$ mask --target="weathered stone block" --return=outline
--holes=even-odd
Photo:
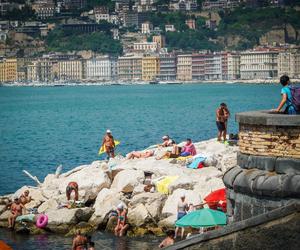
[[[294,159],[282,158],[278,158],[275,165],[275,169],[276,173],[283,174],[300,174],[300,159]]]

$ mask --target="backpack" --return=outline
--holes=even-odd
[[[300,86],[289,86],[290,90],[291,90],[292,100],[291,99],[292,104],[298,112],[299,110],[300,112]]]

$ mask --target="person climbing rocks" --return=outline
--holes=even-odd
[[[124,207],[122,203],[120,203],[117,207],[118,218],[116,227],[115,227],[114,231],[116,236],[121,236],[125,235],[126,231],[128,227],[127,220],[127,211]]]
[[[107,160],[108,160],[115,157],[115,151],[114,153],[115,147],[115,145],[114,138],[113,138],[111,130],[107,129],[109,130],[107,130],[102,142],[102,146],[106,147],[105,148],[105,151],[107,155]]]
[[[75,201],[78,201],[78,195],[79,197],[78,190],[79,188],[77,182],[69,182],[69,183],[66,188],[66,192],[67,200],[69,201],[71,197],[71,194],[74,190],[75,196]]]

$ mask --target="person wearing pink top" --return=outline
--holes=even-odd
[[[192,155],[192,156],[196,155],[196,149],[190,138],[187,138],[185,146],[182,148],[180,156],[187,156]]]

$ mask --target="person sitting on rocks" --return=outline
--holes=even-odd
[[[80,230],[78,230],[76,235],[73,240],[72,249],[73,250],[83,250],[87,249],[87,247],[88,241],[86,236],[82,235]]]
[[[120,237],[124,235],[125,234],[128,227],[128,224],[126,224],[127,220],[127,211],[124,207],[123,204],[120,204],[117,206],[118,216],[117,224],[114,230],[116,236],[120,236]]]
[[[147,151],[142,152],[144,151],[133,151],[128,154],[127,153],[126,159],[144,158],[148,158],[154,155],[154,151],[150,150],[145,150]]]
[[[178,202],[177,209],[177,220],[181,219],[183,217],[187,214],[188,210],[188,205],[186,201],[185,200],[185,196],[183,193],[180,197],[180,201]],[[178,232],[180,228],[178,227],[176,227],[175,232],[175,240],[178,234]],[[183,239],[184,233],[184,228],[181,228],[181,239]]]
[[[158,160],[165,158],[177,158],[181,156],[185,157],[186,156],[192,155],[192,156],[196,155],[196,151],[195,147],[190,138],[187,138],[185,146],[181,147],[180,147],[177,145],[173,145],[173,148],[171,152],[168,151],[160,157],[155,158]]]
[[[66,194],[68,202],[69,201],[71,197],[71,194],[74,190],[75,196],[75,201],[78,201],[78,186],[77,182],[71,182],[67,185],[66,190]]]
[[[174,244],[174,238],[175,234],[174,230],[170,230],[166,233],[167,235],[167,237],[160,243],[159,248],[163,248]]]
[[[32,199],[30,195],[29,197],[29,190],[25,190],[23,194],[21,195],[19,199],[20,199],[21,204],[25,205],[25,204],[29,203]]]
[[[13,203],[12,203],[10,207],[11,213],[8,218],[8,227],[9,229],[13,229],[15,225],[15,222],[17,217],[22,215],[22,210],[24,207],[23,203],[22,205],[19,198],[15,198]]]
[[[163,143],[161,144],[159,144],[159,146],[164,147],[169,147],[174,145],[175,143],[175,141],[168,136],[170,135],[166,135],[162,137]]]

